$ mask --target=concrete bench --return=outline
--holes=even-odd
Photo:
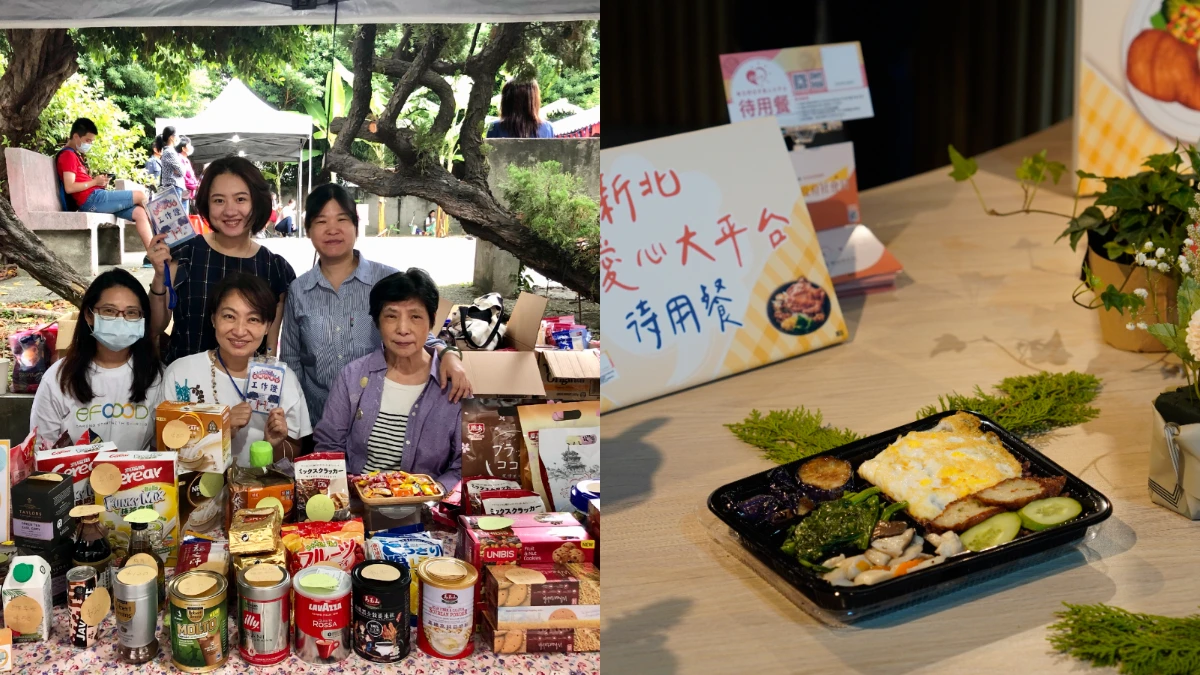
[[[81,271],[87,269],[93,277],[98,274],[100,264],[121,265],[124,251],[124,232],[127,221],[110,214],[63,211],[59,199],[55,165],[53,158],[26,149],[6,147],[5,154],[12,206],[18,218],[67,264]],[[125,189],[141,189],[127,183]]]

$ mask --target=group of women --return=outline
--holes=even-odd
[[[273,446],[277,462],[310,450],[345,452],[349,471],[400,470],[431,475],[449,489],[459,480],[461,461],[460,400],[472,392],[458,350],[433,336],[439,290],[427,273],[415,268],[402,272],[363,258],[355,248],[358,216],[351,196],[337,184],[320,185],[307,196],[303,218],[320,262],[298,278],[287,261],[252,239],[269,222],[272,206],[269,185],[250,160],[227,156],[209,165],[196,191],[196,208],[212,230],[170,250],[159,235],[152,240],[147,254],[155,273],[149,291],[130,273],[117,268],[97,276],[83,297],[75,335],[64,357],[47,370],[32,407],[31,426],[51,446],[66,434],[73,441],[89,432],[126,450],[146,449],[154,444],[154,410],[162,400],[230,406],[235,462],[247,465],[250,443],[265,440]],[[268,414],[253,412],[246,399],[249,369],[256,359],[278,359],[287,365],[279,403]],[[165,351],[158,346],[170,323]]]

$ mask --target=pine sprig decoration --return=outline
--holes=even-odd
[[[1017,435],[1028,436],[1045,433],[1054,429],[1082,424],[1098,416],[1099,410],[1089,405],[1099,393],[1102,381],[1093,375],[1073,371],[1065,373],[1041,373],[1006,378],[994,388],[999,393],[987,393],[977,386],[971,396],[954,393],[938,397],[938,404],[925,407],[917,412],[918,419],[948,410],[970,410],[983,414]]]
[[[1075,605],[1064,603],[1068,610],[1055,614],[1061,620],[1050,626],[1048,640],[1055,649],[1099,667],[1117,666],[1124,675],[1188,675],[1200,673],[1200,615],[1178,618],[1135,613],[1102,604],[1092,605]]]
[[[769,411],[765,416],[756,409],[743,422],[725,425],[741,440],[764,450],[764,458],[780,464],[784,464],[835,448],[861,438],[861,436],[850,430],[825,425],[820,411],[800,407],[791,410]]]

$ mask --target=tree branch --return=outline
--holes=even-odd
[[[500,68],[524,35],[529,23],[509,23],[494,28],[489,40],[478,54],[468,59],[466,73],[474,80],[459,137],[460,147],[464,161],[464,180],[486,187],[488,169],[486,160],[482,152],[485,119],[490,106],[496,79]]]
[[[78,307],[88,286],[87,282],[61,259],[18,219],[8,199],[0,197],[0,249],[6,257],[23,269],[44,286]]]
[[[354,70],[354,83],[350,109],[347,114],[348,123],[344,133],[338,136],[333,149],[342,152],[348,152],[366,117],[370,110],[370,101],[372,93],[372,66],[375,47],[377,28],[373,23],[360,26],[354,40],[352,54]]]
[[[421,77],[429,68],[441,51],[447,41],[446,32],[440,29],[434,29],[410,66],[395,84],[391,97],[379,121],[381,127],[388,131],[396,128],[396,120],[407,101],[419,84]],[[451,98],[451,108],[454,100]]]

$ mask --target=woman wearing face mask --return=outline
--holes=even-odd
[[[213,325],[206,318],[207,300],[212,297],[212,288],[231,272],[244,272],[265,280],[276,297],[277,309],[272,314],[265,345],[255,344],[253,348],[274,355],[287,289],[296,276],[286,259],[254,241],[252,237],[266,226],[271,210],[270,189],[260,171],[248,160],[240,157],[227,157],[215,161],[207,167],[197,195],[197,211],[210,223],[212,231],[169,250],[163,242],[164,235],[156,236],[148,253],[155,271],[151,285],[152,307],[151,333],[157,336],[164,331],[173,314],[174,323],[165,359],[168,364],[179,358],[213,349],[217,345]],[[172,295],[165,285],[168,278],[177,298],[172,311],[170,304]]]
[[[253,412],[246,400],[249,367],[254,354],[276,317],[276,295],[266,281],[248,274],[234,273],[226,277],[211,290],[208,302],[207,320],[215,332],[215,348],[178,359],[167,367],[162,380],[162,400],[223,405],[230,407],[233,436],[232,449],[235,462],[244,466],[249,466],[249,447],[252,442],[265,440],[275,448],[275,459],[294,458],[302,437],[312,434],[309,413],[299,380],[293,371],[286,368],[278,405],[267,414]]]
[[[179,155],[181,164],[184,170],[183,183],[184,193],[182,199],[184,212],[188,213],[191,202],[194,200],[199,184],[189,158],[194,152],[194,147],[187,136],[182,136],[176,146],[176,151]]]
[[[150,308],[150,301],[141,283],[127,271],[117,268],[99,275],[84,294],[73,340],[64,358],[54,363],[44,374],[33,403],[30,424],[52,446],[65,434],[74,442],[90,430],[102,440],[115,443],[120,449],[134,451],[145,449],[153,442],[155,423],[154,411],[160,400],[159,381],[162,369],[151,339],[143,329]]]

